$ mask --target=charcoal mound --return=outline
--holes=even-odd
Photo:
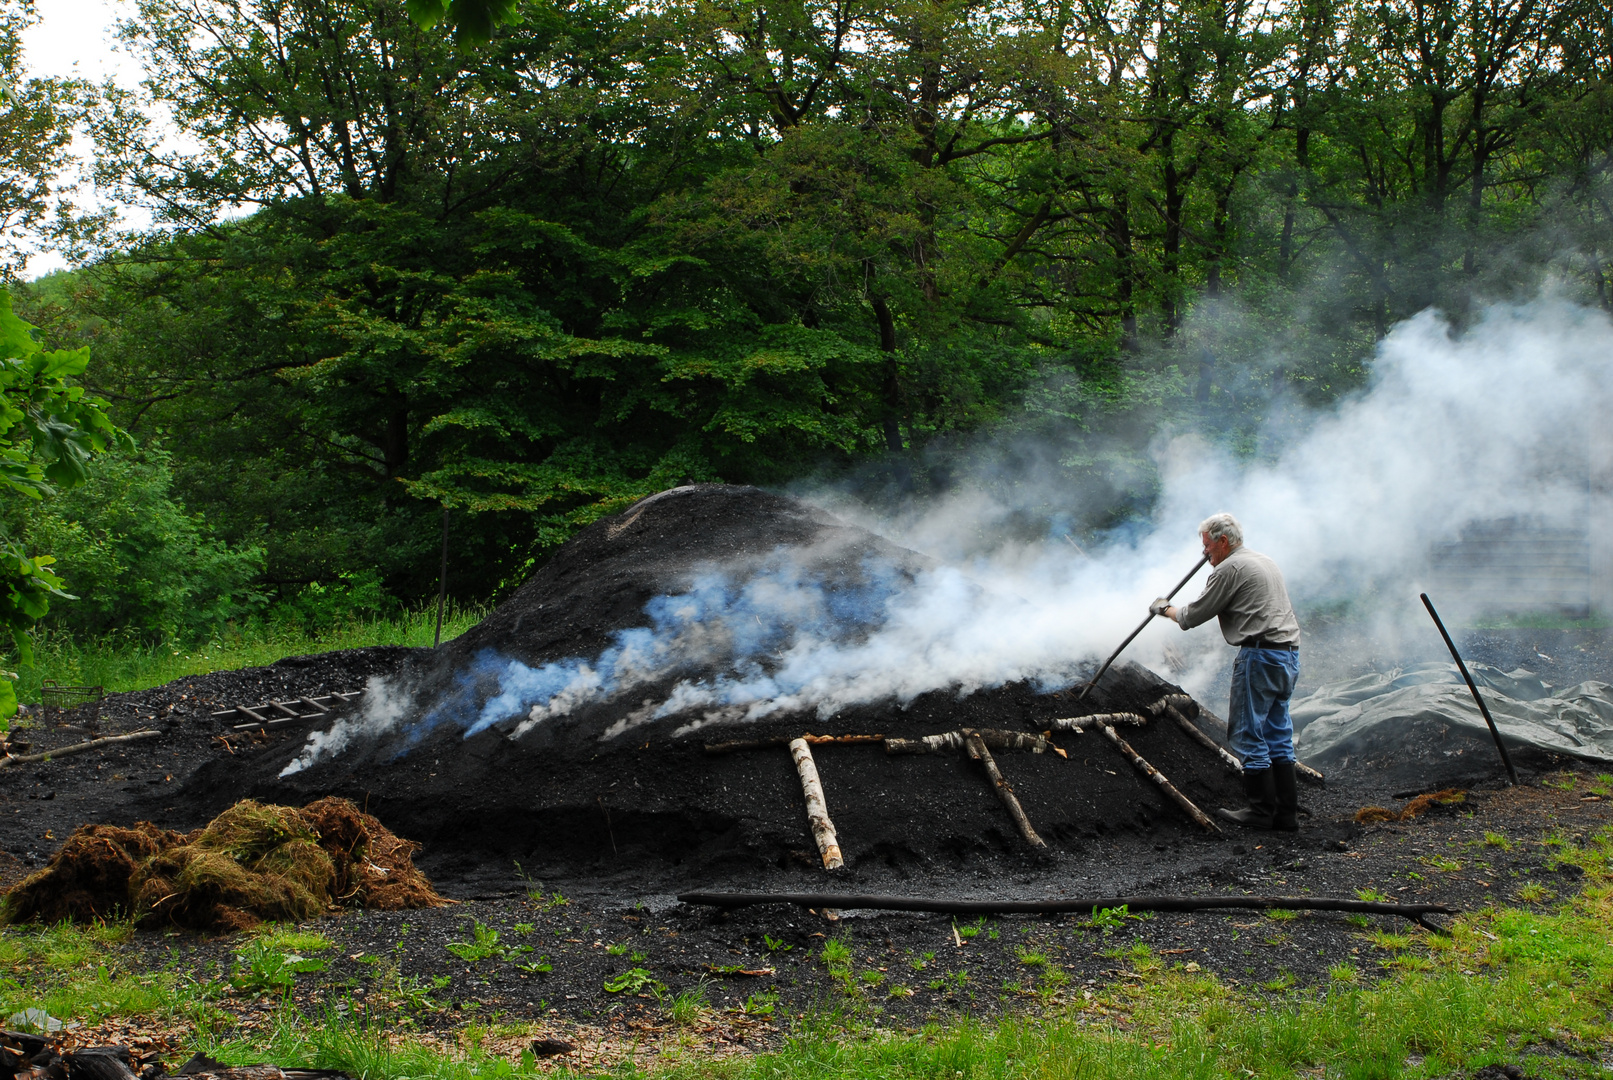
[[[372,681],[363,714],[319,733],[309,742],[203,768],[186,784],[186,798],[201,803],[242,797],[298,804],[323,795],[345,795],[426,847],[421,866],[438,878],[478,863],[518,861],[531,872],[571,872],[587,866],[657,867],[678,878],[771,870],[820,873],[795,766],[783,745],[719,755],[705,753],[706,741],[795,737],[807,732],[918,737],[969,727],[1041,732],[1055,717],[1140,709],[1179,689],[1137,665],[1118,665],[1086,699],[1016,683],[964,693],[957,688],[840,709],[784,708],[732,700],[675,708],[674,687],[713,687],[729,677],[767,686],[780,653],[806,633],[854,643],[876,628],[884,603],[934,567],[930,560],[798,501],[743,486],[699,485],[666,491],[583,530],[484,622],[436,651],[411,657],[392,679]],[[978,763],[957,752],[894,757],[870,744],[819,748],[818,768],[849,865],[900,869],[979,856],[1025,859],[1027,850]],[[1054,740],[1069,755],[1005,753],[999,764],[1050,849],[1068,854],[1115,833],[1181,841],[1204,833],[1099,735],[1061,733]],[[1128,741],[1200,806],[1233,805],[1238,778],[1166,720],[1124,730]]]

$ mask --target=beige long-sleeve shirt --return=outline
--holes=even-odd
[[[1177,609],[1177,620],[1184,631],[1218,616],[1222,634],[1229,644],[1240,646],[1258,639],[1276,644],[1298,645],[1300,630],[1280,570],[1269,557],[1241,546],[1229,554],[1211,573],[1201,596],[1188,605]]]

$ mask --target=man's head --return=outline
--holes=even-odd
[[[1240,524],[1230,513],[1221,512],[1206,519],[1198,526],[1204,552],[1212,566],[1217,566],[1242,544],[1243,536]]]

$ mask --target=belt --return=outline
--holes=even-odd
[[[1243,642],[1241,647],[1246,648],[1269,649],[1292,651],[1298,651],[1300,645],[1278,643],[1256,638]]]

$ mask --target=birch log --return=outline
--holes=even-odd
[[[964,749],[967,734],[962,731],[952,731],[911,739],[890,737],[883,740],[886,752],[891,755],[933,753]],[[989,748],[1002,751],[1026,751],[1037,754],[1051,750],[1062,755],[1062,751],[1043,734],[978,728],[977,733]]]
[[[1157,701],[1148,706],[1148,711],[1155,716],[1160,716],[1167,708],[1174,707],[1189,715],[1195,715],[1199,709],[1198,703],[1190,695],[1182,694],[1170,694],[1162,697]]]
[[[970,731],[966,733],[966,745],[971,756],[981,761],[1000,799],[1015,822],[1023,838],[1033,847],[1045,849],[1046,844],[1035,831],[1012,789],[1000,772],[988,748],[978,732]]]
[[[1078,717],[1057,718],[1050,721],[1050,726],[1055,729],[1073,731],[1079,733],[1088,728],[1121,724],[1140,726],[1147,724],[1148,718],[1138,713],[1122,712],[1120,713],[1104,713]]]
[[[1295,764],[1296,772],[1300,778],[1317,785],[1325,785],[1325,776],[1314,768],[1296,760]],[[1199,715],[1205,717],[1214,725],[1224,731],[1228,730],[1229,725],[1212,712],[1196,702]]]
[[[808,820],[818,847],[826,870],[843,868],[844,862],[834,827],[829,817],[823,790],[810,747],[805,738],[796,738],[788,744],[801,782],[806,803]]]
[[[1190,737],[1217,755],[1218,759],[1235,773],[1242,773],[1241,762],[1230,752],[1212,739],[1187,717],[1175,705],[1167,705],[1165,711],[1182,729]]]
[[[1117,734],[1112,726],[1102,724],[1098,730],[1129,759],[1136,768],[1155,782],[1161,789],[1199,824],[1211,832],[1221,833],[1221,829],[1190,800],[1177,789],[1167,778],[1148,762]]]

